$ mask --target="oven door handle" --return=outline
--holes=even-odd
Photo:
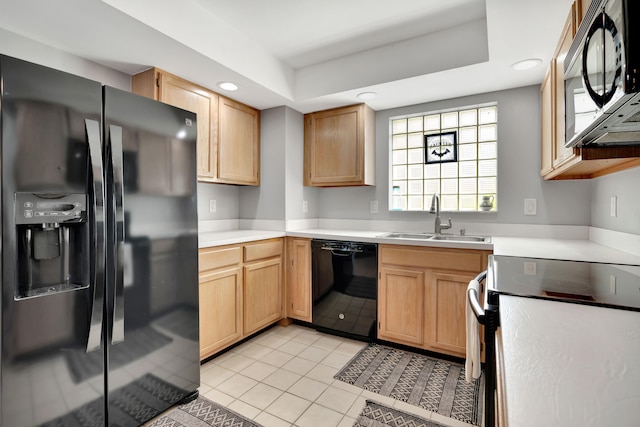
[[[476,290],[470,287],[467,291],[467,296],[468,300],[476,318],[477,318],[479,323],[484,324],[485,322],[485,312],[481,305],[479,301],[479,296]],[[474,280],[480,283],[485,280],[487,275],[487,271],[482,271]]]

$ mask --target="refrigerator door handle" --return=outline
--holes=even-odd
[[[123,151],[122,128],[114,125],[110,125],[109,130],[111,159],[113,172],[115,207],[116,242],[117,248],[116,254],[117,258],[114,264],[115,272],[115,291],[113,301],[113,316],[111,340],[112,344],[116,344],[124,341],[124,264],[126,261],[124,255],[124,191],[123,184],[124,180],[123,163]]]
[[[100,125],[98,121],[85,118],[85,125],[87,137],[92,175],[92,183],[89,190],[93,192],[93,202],[90,207],[93,211],[95,222],[91,238],[93,248],[91,256],[91,262],[94,267],[93,299],[92,303],[86,351],[88,353],[100,349],[103,318],[103,310],[105,290],[105,248],[104,189],[104,181],[100,134]]]

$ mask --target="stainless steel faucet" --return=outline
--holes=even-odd
[[[430,213],[434,213],[436,214],[434,230],[436,234],[441,234],[442,230],[451,229],[452,227],[452,222],[450,217],[447,224],[442,225],[440,215],[440,201],[439,197],[437,193],[435,193],[432,198],[431,208],[430,209]]]

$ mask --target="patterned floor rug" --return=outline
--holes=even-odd
[[[465,381],[464,365],[376,344],[371,344],[362,350],[336,374],[335,378],[342,381],[379,394],[397,399],[433,412],[471,424],[479,425],[482,419],[484,384],[484,372],[478,380],[470,384]]]
[[[365,406],[352,427],[442,427],[446,427],[441,424],[427,420],[400,410],[392,408],[371,400],[367,400]]]
[[[209,426],[216,427],[261,427],[260,425],[247,419],[240,415],[201,396],[200,395],[197,399],[187,404],[174,408],[149,424],[148,427],[205,427]]]

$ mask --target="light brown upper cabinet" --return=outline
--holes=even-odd
[[[132,76],[132,92],[196,113],[198,126],[197,147],[198,180],[202,182],[247,185],[260,185],[260,111],[230,99],[157,68],[153,68]]]
[[[608,174],[640,165],[640,150],[636,147],[584,148],[565,148],[565,110],[564,87],[564,61],[580,23],[584,17],[589,5],[590,0],[576,0],[571,7],[553,57],[541,86],[541,174],[545,180],[574,179],[586,179]]]
[[[304,185],[322,187],[352,186],[375,185],[375,112],[363,103],[350,106],[306,114],[304,118]]]
[[[219,96],[219,143],[217,149],[218,162],[217,167],[218,174],[216,182],[220,182],[249,185],[259,185],[260,181],[260,111],[225,97]]]

